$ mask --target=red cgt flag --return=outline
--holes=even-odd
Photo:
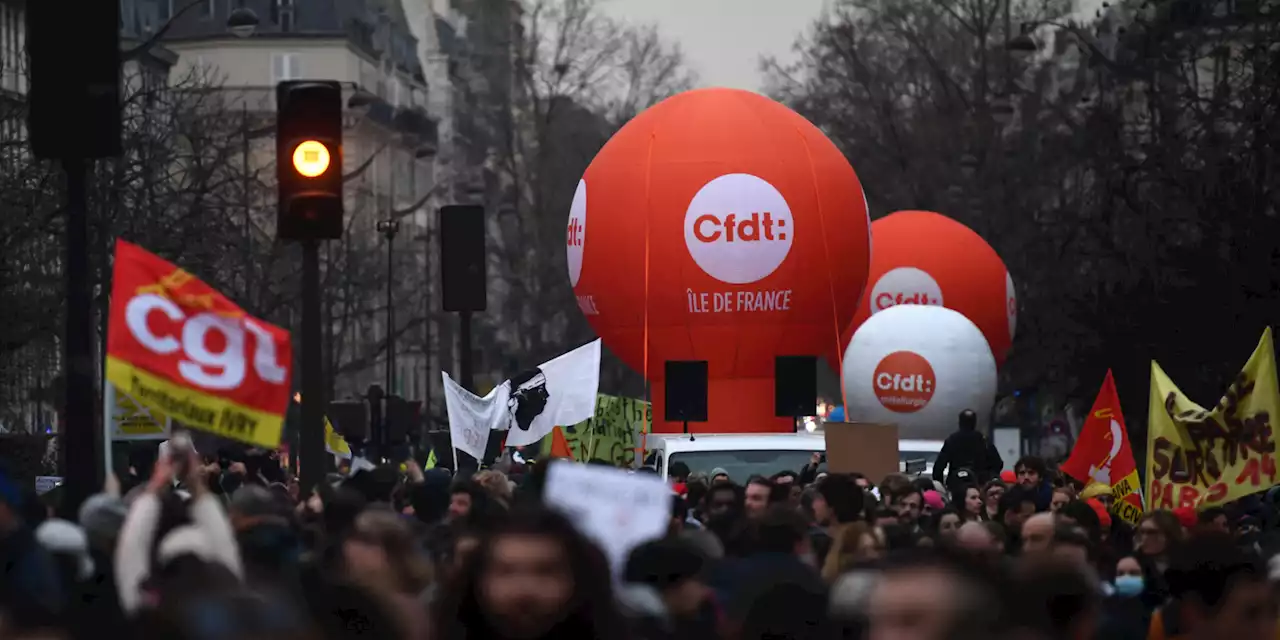
[[[1061,471],[1088,485],[1101,485],[1109,488],[1112,498],[1112,510],[1123,519],[1135,525],[1142,512],[1140,488],[1136,465],[1111,371],[1109,370],[1068,460],[1061,465]]]
[[[220,293],[187,272],[133,244],[117,240],[108,328],[106,376],[109,382],[136,400],[190,427],[274,450],[279,444],[289,397],[292,356],[289,333],[252,317]]]

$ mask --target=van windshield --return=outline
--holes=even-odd
[[[726,471],[733,482],[741,484],[754,475],[770,476],[781,471],[788,470],[798,473],[802,467],[810,462],[814,451],[792,450],[770,450],[748,451],[690,451],[671,454],[668,461],[669,466],[681,461],[688,466],[691,472],[709,474],[715,469],[719,468]]]

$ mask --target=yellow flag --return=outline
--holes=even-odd
[[[1272,330],[1267,328],[1252,356],[1213,409],[1207,410],[1186,397],[1169,378],[1156,362],[1152,362],[1149,414],[1146,504],[1149,510],[1185,507],[1204,508],[1224,503],[1269,488],[1277,483],[1275,438],[1269,417],[1280,416],[1280,402]]]
[[[430,453],[423,470],[435,468],[437,464],[437,460],[436,455],[434,449]]]
[[[348,444],[342,436],[338,434],[326,415],[324,425],[325,448],[327,452],[335,456],[346,459],[351,459],[352,455]]]

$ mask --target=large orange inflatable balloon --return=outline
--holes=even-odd
[[[608,348],[651,381],[655,432],[681,431],[682,425],[664,422],[664,362],[701,359],[708,362],[708,424],[691,424],[691,432],[792,431],[792,420],[774,417],[774,356],[844,354],[840,333],[851,321],[867,275],[869,247],[867,208],[860,182],[844,156],[814,125],[782,105],[751,92],[727,89],[699,89],[674,96],[645,111],[622,128],[597,154],[577,188],[567,227],[568,268],[579,306]]]
[[[853,322],[844,333],[844,344],[848,344],[857,328],[872,314],[898,304],[919,304],[943,306],[961,313],[983,331],[998,366],[1003,364],[1016,330],[1017,306],[1013,282],[1002,260],[986,241],[965,225],[937,213],[922,211],[900,211],[877,220],[872,224],[873,250],[867,288]]]

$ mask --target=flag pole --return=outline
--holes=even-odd
[[[113,466],[112,436],[113,408],[115,404],[115,387],[104,375],[103,384],[103,423],[102,431],[104,459],[104,481],[114,473]]]

